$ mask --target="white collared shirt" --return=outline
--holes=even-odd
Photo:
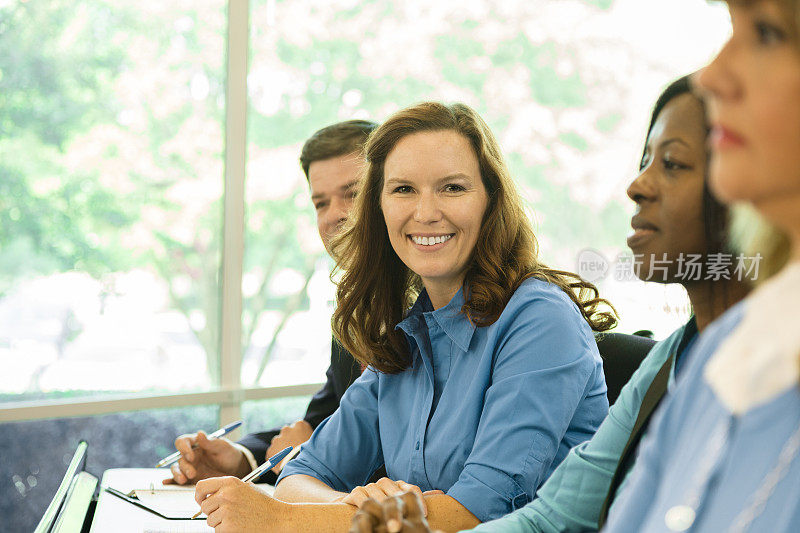
[[[710,359],[704,370],[704,379],[726,407],[737,416],[770,400],[780,393],[797,384],[800,379],[800,279],[800,262],[792,262],[779,273],[759,287],[747,298],[743,317],[741,321]]]

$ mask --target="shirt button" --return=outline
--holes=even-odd
[[[420,446],[420,442],[418,441],[417,441],[415,446],[415,450],[419,450]]]
[[[515,497],[512,501],[512,508],[515,510],[524,507],[528,502],[527,495],[523,493]]]
[[[677,505],[668,510],[665,516],[665,524],[670,530],[679,532],[688,530],[692,525],[695,520],[696,514],[693,508],[686,505]]]

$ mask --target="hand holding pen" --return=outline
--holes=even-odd
[[[237,483],[252,483],[258,480],[259,477],[280,463],[283,459],[291,454],[294,449],[290,446],[270,457],[267,461],[245,476],[240,480],[231,480]],[[209,500],[215,496],[217,488],[210,488],[216,483],[226,483],[228,480],[209,480],[197,485],[195,498],[201,506],[205,505],[208,506],[207,500]],[[191,518],[196,518],[205,511],[202,510],[198,512]]]
[[[175,440],[175,446],[179,453],[179,460],[171,466],[172,479],[164,480],[164,484],[181,484],[194,483],[205,478],[231,475],[241,477],[252,469],[239,446],[222,437],[212,438],[201,431],[195,434],[182,435]],[[211,434],[219,434],[219,431]]]
[[[243,424],[242,420],[238,420],[221,428],[207,436],[208,440],[219,438],[231,432]],[[182,454],[180,449],[172,454],[160,460],[155,466],[157,468],[167,466],[179,460]],[[199,445],[193,444],[191,449],[197,449]]]

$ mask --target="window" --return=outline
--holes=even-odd
[[[623,251],[632,205],[624,190],[635,174],[650,110],[660,89],[670,81],[705,64],[729,32],[726,9],[698,0],[462,0],[458,2],[371,0],[209,0],[205,2],[0,0],[0,364],[0,419],[44,431],[63,424],[95,430],[94,420],[113,420],[120,426],[160,415],[147,411],[82,419],[19,422],[26,419],[97,414],[181,405],[212,404],[187,425],[165,425],[158,439],[168,445],[176,431],[213,427],[239,415],[243,401],[312,394],[328,363],[333,288],[328,278],[331,264],[318,240],[307,184],[297,161],[302,142],[317,128],[352,117],[381,120],[399,108],[423,100],[462,101],[476,108],[495,131],[530,209],[544,260],[553,266],[574,270],[582,250],[591,249],[611,262]],[[651,328],[662,339],[687,317],[687,301],[682,289],[613,279],[613,271],[597,284],[621,312],[620,332]],[[226,89],[247,81],[247,136],[226,138]],[[244,412],[251,430],[276,421],[249,405]],[[0,469],[5,480],[17,475],[36,461],[21,458]],[[301,401],[270,409],[290,419],[303,413]],[[242,308],[241,322],[220,320],[226,303]],[[245,69],[246,46],[228,48],[249,30],[249,69]],[[223,284],[223,263],[241,287]],[[7,445],[24,454],[25,438]],[[246,180],[229,165],[246,166]],[[226,152],[231,186],[226,197]],[[237,243],[244,243],[244,256],[237,259]],[[45,491],[43,482],[25,491]],[[244,109],[234,120],[244,124]]]
[[[0,392],[11,401],[103,391],[204,390],[216,383],[219,372],[219,279],[223,170],[225,3],[220,0],[185,6],[160,2],[14,2],[0,8],[0,110],[0,218],[0,263],[0,358],[5,363]]]

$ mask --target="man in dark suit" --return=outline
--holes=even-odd
[[[244,476],[269,457],[288,446],[296,446],[308,440],[315,428],[338,408],[340,399],[351,383],[360,376],[362,369],[349,353],[332,339],[331,364],[326,373],[326,383],[310,402],[304,419],[274,430],[247,435],[236,444],[224,439],[209,440],[203,432],[177,437],[175,445],[183,457],[172,466],[173,481],[180,484],[193,483],[204,478],[227,475]],[[363,163],[363,145],[369,134],[378,124],[363,120],[351,120],[331,125],[316,132],[307,140],[301,151],[300,162],[309,184],[320,236],[327,250],[330,250],[330,240],[345,220],[352,204]],[[283,463],[260,479],[273,484]],[[192,444],[197,444],[199,448],[192,450]]]

